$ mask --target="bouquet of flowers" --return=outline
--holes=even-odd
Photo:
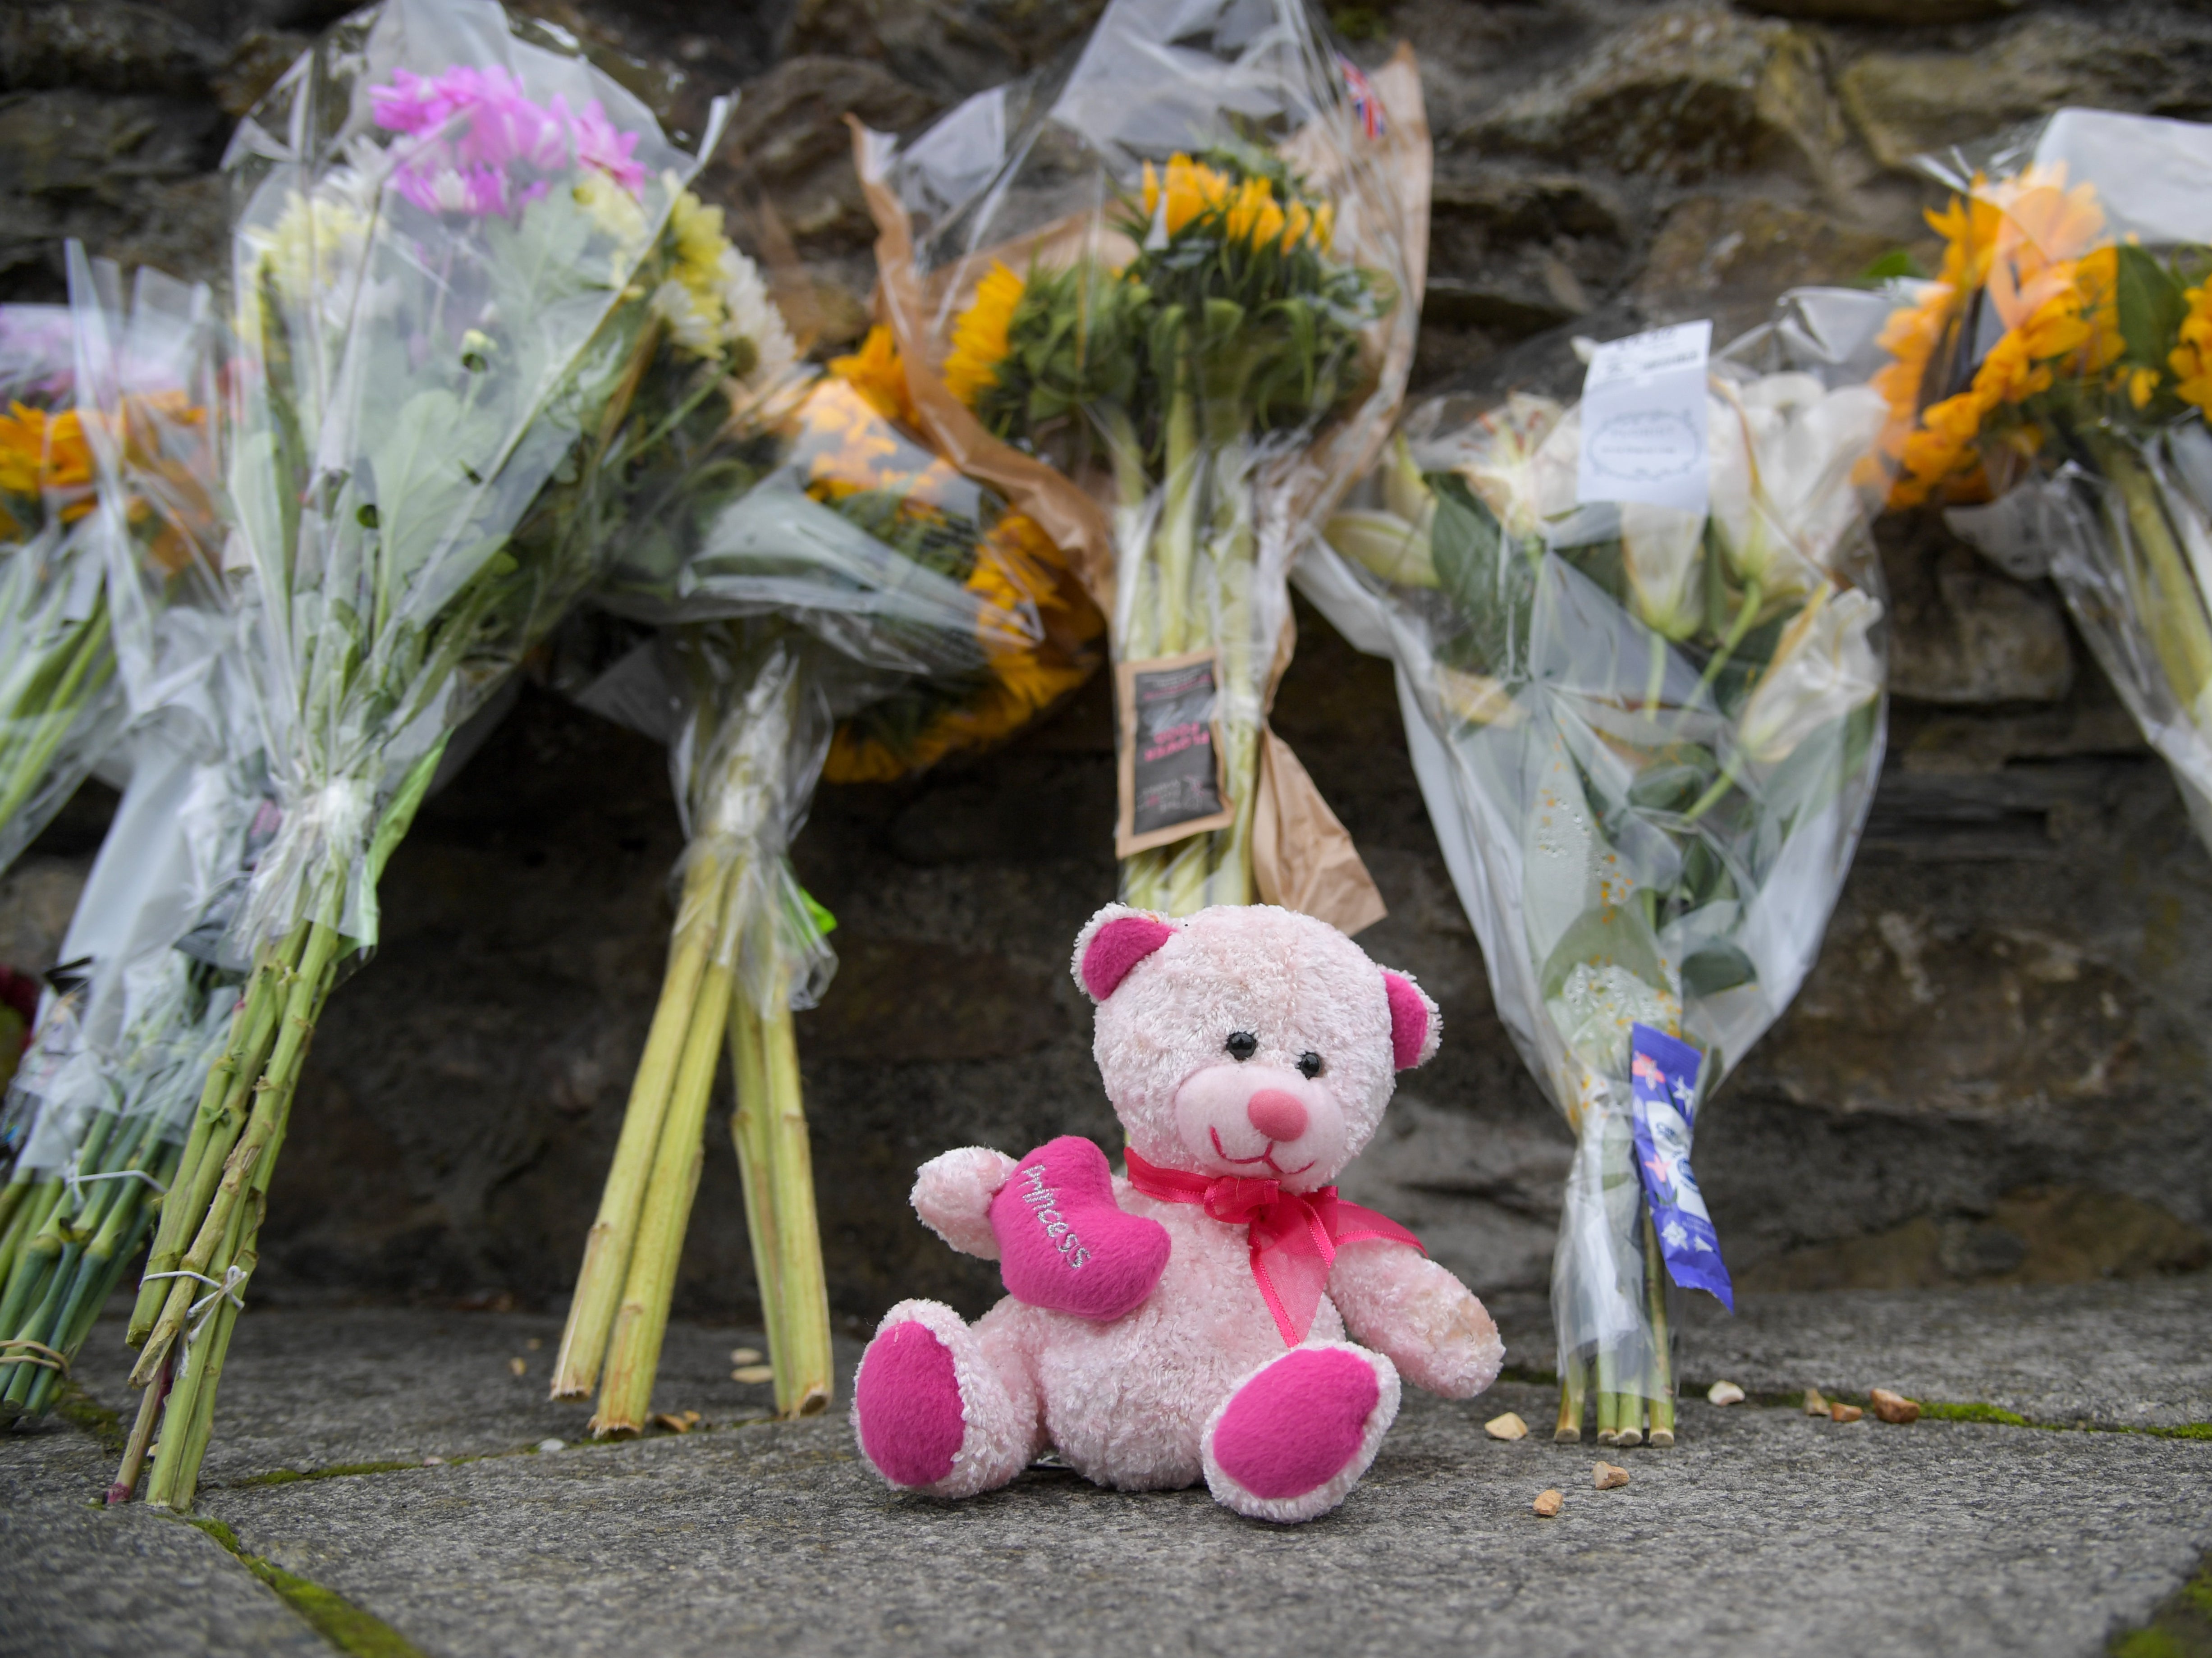
[[[619,614],[665,625],[656,653],[682,712],[669,745],[689,841],[668,967],[556,1359],[553,1398],[601,1397],[591,1428],[602,1435],[642,1431],[702,1155],[702,1137],[721,1048],[727,1044],[738,1102],[732,1125],[781,1412],[803,1416],[827,1407],[833,1386],[830,1330],[792,1010],[813,1005],[836,965],[823,934],[833,922],[798,885],[787,856],[826,760],[842,750],[854,775],[890,776],[1013,729],[1083,680],[1101,623],[1037,525],[915,440],[896,351],[880,331],[805,392],[777,434],[778,463],[736,500],[690,489],[631,535],[598,601]]]
[[[1563,1441],[1580,1437],[1590,1394],[1601,1442],[1671,1444],[1675,1432],[1668,1280],[1730,1299],[1729,1278],[1687,1157],[1698,1105],[1783,1011],[1808,971],[1869,804],[1884,742],[1884,646],[1879,569],[1866,527],[1887,412],[1869,380],[1884,305],[1875,295],[1809,289],[1789,297],[1775,320],[1708,361],[1702,323],[1599,349],[1579,408],[1519,393],[1492,405],[1448,397],[1413,410],[1384,465],[1300,561],[1300,586],[1358,647],[1395,659],[1415,768],[1458,892],[1480,937],[1497,1006],[1525,1061],[1577,1136],[1553,1266]]]
[[[1116,849],[1127,902],[1175,914],[1213,903],[1278,900],[1355,929],[1381,914],[1381,903],[1341,829],[1264,720],[1291,647],[1287,571],[1302,525],[1326,513],[1383,442],[1410,365],[1425,250],[1430,147],[1410,52],[1370,77],[1334,52],[1304,0],[1166,8],[1155,0],[1115,0],[1065,80],[1032,100],[1043,112],[1006,144],[1003,93],[974,100],[902,151],[882,136],[858,133],[860,166],[877,220],[884,304],[915,375],[916,413],[939,447],[1000,485],[1064,544],[1080,547],[1112,630],[1121,760]]]
[[[134,714],[158,705],[179,682],[204,674],[219,632],[206,482],[211,477],[209,295],[146,270],[126,310],[109,266],[94,266],[70,244],[72,307],[0,307],[0,869],[11,863],[74,792]]]
[[[240,571],[241,654],[279,819],[222,946],[246,981],[220,1057],[208,1070],[157,1228],[129,1336],[143,1349],[131,1381],[146,1393],[117,1486],[134,1489],[156,1416],[164,1420],[148,1497],[187,1507],[307,1040],[340,972],[375,944],[377,879],[422,799],[448,738],[598,574],[635,489],[658,475],[661,456],[775,399],[791,354],[758,277],[684,188],[698,162],[670,146],[638,101],[578,56],[573,40],[479,0],[389,0],[337,25],[240,126],[226,163],[240,201],[233,241],[237,343],[226,410],[227,565]]]
[[[1903,423],[1893,502],[1948,501],[1950,525],[2018,576],[2052,575],[2089,645],[2150,743],[2169,762],[2201,835],[2212,845],[2212,239],[2197,204],[2212,184],[2212,126],[2093,111],[2063,110],[2025,134],[1972,153],[1925,159],[1924,169],[1955,193],[1929,221],[1946,243],[1937,278],[1911,286],[1885,335],[1898,360],[1882,381]]]
[[[239,787],[224,748],[244,710],[223,692],[237,682],[219,654],[225,615],[212,545],[215,459],[204,403],[183,389],[207,385],[212,353],[206,294],[143,270],[131,307],[123,307],[112,267],[90,264],[71,246],[77,410],[88,491],[100,497],[86,534],[105,531],[111,661],[119,660],[138,716],[121,741],[131,777],[62,947],[69,991],[48,996],[36,1043],[0,1118],[0,1158],[8,1163],[0,1218],[0,1416],[46,1409],[117,1278],[142,1241],[176,1157],[184,1120],[229,1006],[219,971],[173,950],[236,870],[240,842],[259,797]]]
[[[206,958],[227,898],[234,902],[264,804],[258,787],[189,718],[165,717],[142,722],[125,739],[131,775],[63,944],[66,990],[47,995],[47,1009],[0,1117],[0,1157],[11,1159],[0,1206],[0,1418],[48,1409],[106,1300],[151,1226],[157,1200],[169,1184],[207,1068],[223,1049],[238,979]]]

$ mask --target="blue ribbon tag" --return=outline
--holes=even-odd
[[[1694,1048],[1639,1023],[1632,1027],[1632,1059],[1633,1134],[1643,1183],[1662,1253],[1674,1282],[1686,1289],[1706,1289],[1733,1312],[1732,1284],[1720,1254],[1717,1234],[1691,1168],[1690,1150],[1702,1055]]]

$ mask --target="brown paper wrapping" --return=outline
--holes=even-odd
[[[1325,920],[1349,936],[1382,919],[1388,909],[1349,836],[1287,744],[1270,730],[1262,730],[1259,792],[1253,829],[1255,883],[1261,900]]]
[[[906,361],[927,370],[908,375],[909,392],[934,444],[963,471],[990,483],[1044,529],[1064,550],[1103,613],[1115,615],[1115,548],[1109,507],[1073,480],[991,435],[942,383],[944,349],[927,320],[963,301],[994,260],[1020,269],[1035,256],[1105,254],[1105,243],[1127,240],[1095,220],[1076,217],[969,257],[923,281],[915,273],[910,220],[883,175],[883,141],[848,115],[863,191],[877,227],[878,303]],[[1313,445],[1291,498],[1293,521],[1306,521],[1374,465],[1387,441],[1412,361],[1425,272],[1433,155],[1418,69],[1411,46],[1402,43],[1389,62],[1368,76],[1388,119],[1382,168],[1401,199],[1407,291],[1390,318],[1377,325],[1370,387],[1396,387],[1385,409],[1374,398]],[[1294,754],[1263,722],[1252,853],[1256,888],[1261,899],[1328,921],[1349,935],[1382,919],[1387,909],[1351,838]],[[1342,158],[1317,145],[1300,151],[1296,137],[1285,147],[1314,178],[1325,182],[1340,173]],[[1287,620],[1265,687],[1263,707],[1269,707],[1294,650],[1294,628]]]

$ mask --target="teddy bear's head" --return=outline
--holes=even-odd
[[[1310,917],[1271,906],[1216,906],[1176,921],[1117,904],[1103,908],[1081,931],[1073,958],[1075,980],[1097,1005],[1093,1053],[1132,1149],[1150,1163],[1189,1173],[1279,1180],[1285,1190],[1304,1192],[1330,1184],[1372,1137],[1395,1087],[1395,1072],[1422,1064],[1437,1051],[1441,1025],[1436,1005],[1405,975],[1381,969],[1337,929]]]

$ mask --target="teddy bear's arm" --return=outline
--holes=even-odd
[[[990,1220],[991,1202],[1016,1169],[1016,1161],[1002,1153],[985,1147],[968,1147],[940,1154],[921,1167],[909,1200],[921,1220],[954,1249],[991,1261],[1000,1258],[1000,1250]]]
[[[1448,1271],[1405,1245],[1372,1239],[1348,1242],[1339,1250],[1328,1282],[1328,1293],[1354,1339],[1389,1357],[1405,1378],[1428,1391],[1452,1399],[1471,1398],[1492,1384],[1502,1363],[1504,1345],[1483,1304]]]

